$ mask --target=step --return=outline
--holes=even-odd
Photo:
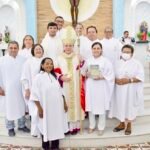
[[[91,134],[88,134],[86,129],[85,128],[81,135],[81,133],[79,133],[76,135],[72,135],[66,136],[66,138],[60,141],[60,147],[98,147],[112,145],[132,144],[139,143],[144,143],[150,141],[150,124],[144,124],[140,125],[137,125],[132,127],[132,134],[129,136],[124,135],[124,133],[123,131],[116,133],[115,134],[112,130],[114,129],[112,127],[108,127],[106,128],[104,133],[103,136],[99,136],[97,135],[97,131],[95,131]],[[40,147],[41,145],[41,141],[40,139],[31,137],[29,134],[23,134],[19,132],[16,132],[16,137],[11,138],[6,135],[8,134],[2,135],[0,133],[0,142],[6,144],[22,145],[29,146]]]
[[[61,144],[60,142],[61,147],[96,147],[109,145],[118,144],[133,144],[137,143],[146,142],[150,141],[150,109],[145,109],[144,113],[136,119],[133,123],[133,132],[131,136],[125,136],[123,132],[117,133],[113,133],[112,131],[114,127],[118,124],[118,121],[115,119],[107,119],[105,132],[103,136],[97,136],[96,130],[94,133],[90,134],[87,133],[88,123],[88,119],[85,120],[84,125],[84,130],[82,134],[80,134],[73,136],[67,136],[65,139],[61,140]],[[26,134],[19,131],[16,131],[16,137],[11,138],[7,136],[7,131],[5,127],[5,123],[4,116],[5,115],[1,114],[0,121],[0,141],[1,143],[21,145],[29,146],[40,147],[41,145],[41,141],[40,139],[31,137],[30,134]]]
[[[150,83],[144,83],[144,95],[150,94]]]
[[[96,130],[94,133],[90,134],[87,133],[87,130],[84,130],[84,133],[73,136],[68,136],[63,140],[61,142],[61,146],[64,147],[98,147],[112,145],[132,144],[138,143],[145,142],[150,140],[150,124],[142,124],[144,125],[139,125],[133,126],[133,130],[131,135],[129,136],[124,135],[124,133],[123,131],[118,133],[114,133],[112,130],[114,129],[109,127],[105,129],[105,132],[103,136],[98,136]]]
[[[144,95],[144,108],[150,108],[150,95]]]
[[[149,108],[144,110],[143,114],[142,114],[136,118],[133,122],[133,125],[148,124],[146,123],[150,124],[150,109]],[[116,126],[119,122],[117,119],[113,118],[112,119],[108,118],[106,120],[106,127],[112,127]],[[88,118],[87,120],[86,118],[83,123],[84,128],[88,128],[89,122]],[[97,119],[98,121],[98,116]]]
[[[150,109],[148,108],[146,108],[143,113],[138,116],[137,116],[136,120],[133,121],[133,123],[134,125],[148,123],[150,124]],[[0,114],[0,127],[4,129],[2,131],[0,128],[0,135],[3,134],[5,134],[7,132],[5,128],[5,120],[4,115]],[[106,122],[106,126],[109,127],[113,127],[118,124],[118,120],[114,118],[111,119],[107,117]],[[88,118],[84,120],[83,124],[84,128],[88,128],[88,124],[89,124]]]

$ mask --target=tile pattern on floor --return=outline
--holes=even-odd
[[[115,146],[110,146],[98,148],[61,148],[61,150],[150,150],[150,142],[146,142],[148,143],[136,144],[127,145]],[[0,150],[41,150],[41,148],[36,148],[25,146],[23,146],[19,147],[21,146],[8,145],[4,144],[0,144]]]

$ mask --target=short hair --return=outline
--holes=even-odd
[[[62,19],[64,22],[64,18],[61,16],[56,16],[54,20],[55,21],[57,21],[55,20],[59,18]]]
[[[40,46],[44,54],[44,49],[42,45],[40,44],[36,44],[32,47],[31,52],[32,56],[35,56],[34,51],[37,46]]]
[[[82,23],[77,23],[75,27],[76,29],[77,25],[81,25],[83,29],[84,27]]]
[[[56,26],[58,30],[58,27],[56,23],[54,22],[49,22],[47,26],[47,30],[50,26]]]
[[[95,29],[96,33],[98,33],[96,26],[88,26],[86,29],[87,34],[89,32],[87,31],[91,28]]]
[[[91,47],[92,49],[95,45],[99,45],[101,48],[102,50],[102,44],[99,42],[94,42]]]
[[[22,49],[26,48],[25,47],[25,46],[24,42],[27,37],[30,37],[31,38],[33,43],[32,48],[34,45],[34,38],[30,35],[25,35],[24,39],[23,37],[23,42]]]
[[[106,32],[106,30],[110,30],[112,33],[113,31],[112,27],[108,26],[106,28],[105,26],[104,32]]]
[[[128,33],[130,32],[126,30],[125,32],[124,30],[124,34],[127,33]]]
[[[122,53],[124,48],[128,48],[131,49],[131,53],[133,54],[134,52],[134,47],[128,44],[124,45],[122,48]]]
[[[17,45],[18,50],[19,49],[19,45],[17,41],[10,41],[8,44],[8,49],[10,45],[13,44]]]

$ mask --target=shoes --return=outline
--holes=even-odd
[[[15,136],[15,132],[14,129],[9,129],[8,131],[8,135],[11,137]]]
[[[90,134],[94,132],[94,129],[89,128],[88,133]]]
[[[68,135],[70,134],[70,131],[67,132],[63,134]]]
[[[131,123],[130,121],[127,125],[127,127],[125,131],[125,135],[130,135],[131,133]]]
[[[25,126],[22,128],[18,128],[19,131],[24,131],[22,132],[30,133],[30,129],[29,129]]]
[[[74,131],[70,131],[71,136],[72,135],[76,135],[78,131],[75,129],[72,130]]]
[[[104,130],[98,130],[98,136],[102,136],[104,134]]]
[[[120,122],[120,124],[112,130],[114,131],[112,132],[118,132],[125,129],[125,123],[124,122]]]

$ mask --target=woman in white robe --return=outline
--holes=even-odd
[[[43,58],[44,51],[43,47],[39,44],[35,44],[31,51],[32,57],[27,60],[24,65],[23,68],[21,79],[21,80],[23,87],[23,91],[24,97],[26,104],[29,109],[29,113],[31,116],[31,135],[34,136],[39,136],[40,133],[37,127],[37,110],[35,105],[33,101],[30,100],[30,96],[31,88],[33,80],[35,77],[40,71],[40,64]]]
[[[34,81],[33,82],[32,90],[31,94],[31,98],[35,103],[37,107],[38,111],[39,118],[38,123],[40,131],[42,135],[42,147],[46,150],[50,149],[49,148],[49,141],[52,141],[51,146],[52,149],[58,149],[59,145],[59,139],[65,138],[64,137],[64,111],[68,111],[66,109],[65,99],[64,101],[62,93],[56,74],[54,72],[54,67],[52,59],[48,58],[44,58],[41,63],[41,69],[40,69],[42,72],[36,76]]]
[[[110,61],[106,58],[102,56],[102,47],[101,43],[97,42],[94,42],[92,46],[92,51],[93,57],[91,57],[88,59],[87,60],[83,67],[82,72],[86,77],[85,89],[86,95],[85,93],[86,106],[86,110],[89,114],[89,133],[92,133],[94,130],[96,125],[95,116],[95,115],[99,115],[98,128],[98,135],[102,135],[105,128],[106,115],[106,111],[109,110],[110,106],[110,102],[112,94],[114,82],[114,74],[112,65]]]
[[[31,57],[32,57],[31,50],[34,44],[34,38],[30,35],[26,35],[23,40],[23,43],[22,48],[23,49],[19,50],[19,55],[20,55],[26,58],[27,59]]]
[[[115,127],[113,131],[116,132],[120,131],[125,129],[125,135],[127,135],[131,134],[131,122],[137,118],[135,117],[139,114],[138,113],[142,112],[144,107],[143,100],[143,88],[144,76],[144,72],[143,67],[140,62],[139,62],[133,58],[134,49],[133,47],[129,45],[125,45],[122,49],[121,59],[116,63],[115,68],[115,87],[114,94],[111,105],[110,115],[111,119],[113,117],[117,118],[120,122],[120,124],[116,127]]]

